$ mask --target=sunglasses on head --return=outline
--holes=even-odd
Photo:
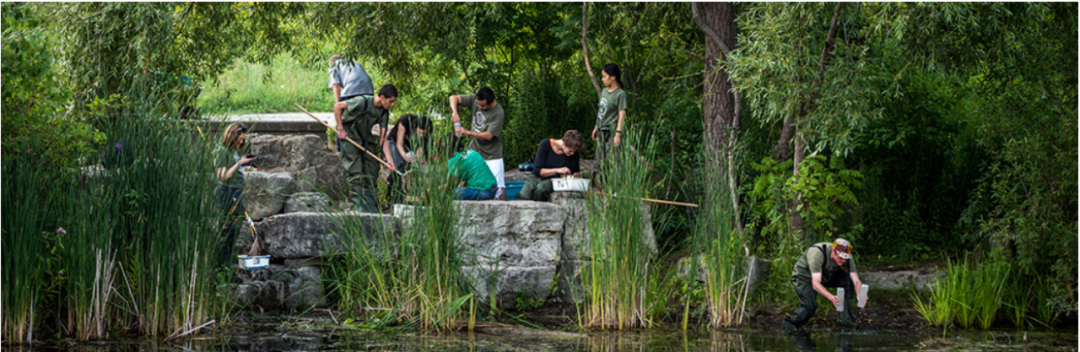
[[[248,131],[248,127],[244,125],[240,125],[238,128],[239,132],[246,133]]]

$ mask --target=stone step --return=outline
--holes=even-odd
[[[324,213],[306,212],[298,212],[270,216],[255,224],[256,231],[263,239],[265,243],[263,254],[272,256],[271,261],[320,257],[331,254],[345,252],[346,246],[335,233],[343,233],[357,238],[375,249],[378,245],[378,239],[385,233],[396,233],[398,228],[397,222],[389,215],[353,212]],[[244,228],[238,236],[238,253],[246,253],[250,248],[252,240],[249,230]]]

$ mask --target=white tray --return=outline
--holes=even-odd
[[[264,269],[268,267],[270,259],[270,255],[259,256],[255,256],[239,255],[238,260],[239,268],[247,270],[253,270]]]
[[[553,183],[554,191],[570,191],[587,192],[591,180],[584,178],[553,178]]]

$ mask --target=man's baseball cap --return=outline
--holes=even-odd
[[[851,253],[852,247],[849,241],[845,239],[841,238],[837,238],[833,243],[833,247],[840,258],[847,259],[851,259]]]

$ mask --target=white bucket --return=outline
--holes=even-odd
[[[570,191],[587,192],[591,180],[585,178],[552,178],[554,191]]]
[[[270,255],[256,256],[238,255],[238,264],[240,268],[247,270],[255,270],[264,269],[268,267],[270,258]]]

